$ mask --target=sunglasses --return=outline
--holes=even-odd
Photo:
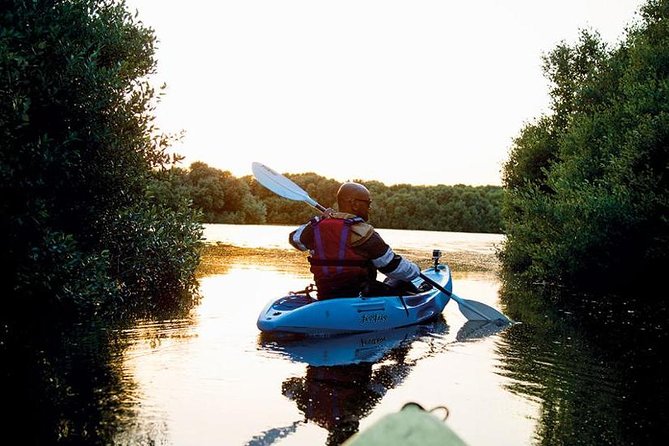
[[[357,201],[359,201],[363,202],[367,204],[367,206],[371,206],[372,200],[370,199],[363,199],[354,198],[351,200]]]

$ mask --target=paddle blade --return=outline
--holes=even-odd
[[[504,323],[508,323],[511,322],[509,318],[499,311],[481,302],[460,298],[452,294],[451,296],[457,303],[462,314],[469,320],[474,320],[497,321]]]
[[[321,206],[306,193],[302,188],[286,177],[259,162],[252,162],[252,171],[255,178],[261,185],[282,197],[296,201],[303,201],[319,209],[324,210]]]

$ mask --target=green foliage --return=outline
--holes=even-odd
[[[501,256],[505,271],[510,274],[518,274],[528,281],[543,281],[589,289],[625,290],[633,286],[654,285],[667,261],[669,239],[668,212],[669,195],[667,174],[669,135],[669,1],[648,1],[642,9],[642,21],[629,29],[625,41],[615,48],[609,50],[594,33],[583,32],[578,43],[572,46],[562,43],[545,58],[545,71],[552,84],[552,113],[527,126],[515,141],[509,160],[504,168],[504,185],[506,189],[503,211],[507,233],[507,243]]]
[[[502,188],[495,186],[419,186],[405,185],[387,186],[377,181],[359,181],[368,187],[373,198],[373,210],[370,218],[377,227],[385,228],[498,233],[502,232],[501,215]],[[180,170],[181,182],[192,199],[193,207],[202,211],[205,223],[216,223],[298,225],[313,217],[315,211],[303,203],[282,198],[265,188],[249,176],[237,179],[228,172],[210,167],[201,162],[196,162],[186,171]],[[336,208],[336,195],[341,182],[311,173],[283,174],[303,189],[319,203],[327,207]]]
[[[388,187],[378,182],[370,187],[374,201],[371,219],[376,226],[386,228],[465,232],[502,233],[500,213],[502,192],[501,187],[491,186],[467,186],[463,185],[447,186],[443,185],[429,186],[398,185]]]
[[[69,314],[113,313],[126,308],[155,307],[168,301],[177,306],[189,302],[182,300],[195,290],[194,274],[200,229],[185,198],[155,193],[165,179],[161,171],[171,158],[164,153],[170,138],[155,135],[152,112],[156,96],[145,79],[155,68],[153,32],[135,21],[121,1],[74,0],[25,2],[16,0],[4,2],[0,15],[0,136],[3,142],[0,153],[0,227],[7,238],[2,253],[2,291],[11,303],[2,316],[10,319],[27,317],[28,312],[42,313],[45,318],[58,318],[61,312]]]
[[[154,174],[154,178],[147,186],[143,200],[116,213],[108,216],[105,222],[104,244],[112,253],[114,257],[124,261],[112,265],[113,277],[123,277],[122,288],[126,304],[122,307],[124,311],[156,313],[172,310],[178,307],[189,308],[195,301],[197,284],[193,274],[198,265],[202,233],[200,225],[195,223],[202,216],[190,208],[189,197],[184,190],[174,186],[177,179],[172,171],[161,171]]]
[[[188,172],[184,172],[184,183],[189,190],[194,207],[201,210],[204,214],[203,219],[208,223],[264,223],[265,217],[264,205],[252,195],[248,183],[233,176],[227,171],[223,171],[213,168],[202,162],[192,163]]]

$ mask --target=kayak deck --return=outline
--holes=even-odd
[[[395,445],[410,446],[467,446],[460,436],[430,411],[424,409],[416,403],[407,403],[399,412],[387,414],[365,429],[355,434],[343,443],[343,446],[391,446]]]

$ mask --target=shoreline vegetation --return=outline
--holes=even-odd
[[[501,186],[438,185],[428,186],[401,184],[389,186],[374,180],[355,180],[369,188],[374,201],[372,219],[375,226],[392,229],[434,230],[455,232],[504,233],[501,211],[503,192]],[[173,188],[189,197],[193,209],[201,213],[201,222],[207,224],[254,224],[295,225],[300,224],[312,217],[313,209],[301,202],[292,201],[278,196],[261,185],[250,175],[236,177],[231,172],[212,167],[201,161],[191,163],[188,169],[174,166],[168,173]],[[341,183],[312,172],[302,173],[283,173],[286,177],[308,192],[313,199],[327,207],[336,208],[336,195]]]
[[[272,248],[247,248],[216,242],[214,243],[205,243],[202,248],[201,259],[196,275],[201,278],[206,276],[225,273],[234,264],[254,265],[283,265],[283,270],[300,273],[309,274],[309,267],[306,258],[308,254],[295,250]],[[496,254],[486,254],[469,251],[442,251],[442,262],[448,265],[454,273],[465,272],[481,272],[498,273],[500,265]],[[396,252],[406,258],[417,263],[422,268],[428,267],[433,263],[423,250],[405,250],[397,249]]]

